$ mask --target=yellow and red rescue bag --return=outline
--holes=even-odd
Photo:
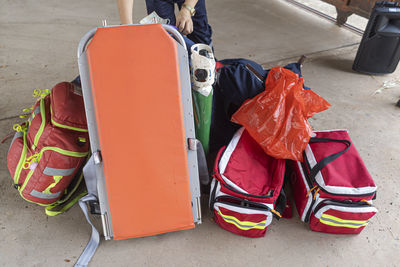
[[[44,206],[53,206],[59,204],[60,200],[71,193],[66,190],[85,161],[89,150],[89,140],[83,98],[73,83],[63,82],[58,84],[51,90],[35,90],[34,96],[40,97],[32,108],[29,118],[26,122],[14,125],[15,134],[10,146],[7,157],[7,165],[14,182],[14,186],[25,200]]]

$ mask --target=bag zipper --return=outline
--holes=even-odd
[[[315,183],[321,191],[330,195],[336,196],[353,197],[363,197],[372,196],[377,192],[375,191],[370,193],[364,194],[343,194],[333,193],[326,190],[326,189],[319,185],[317,181],[315,179],[314,181]]]
[[[34,138],[34,141],[32,146],[32,150],[35,150],[38,144],[40,138],[44,130],[46,124],[45,107],[44,98],[41,98],[40,101],[40,107],[41,121],[42,119],[40,127]]]
[[[229,185],[224,181],[222,183],[220,179],[224,180],[221,178],[215,178],[220,175],[215,173],[214,178],[220,182],[222,186],[223,186],[231,191],[244,196],[245,197],[250,197],[264,199],[268,199],[273,197],[271,196],[264,196],[249,194],[241,192],[240,192]],[[273,194],[273,189],[271,192],[272,196]]]
[[[316,213],[318,208],[319,209],[320,209],[322,204],[329,200],[329,199],[321,201],[314,210],[315,211],[312,211],[312,207],[313,207],[316,201],[312,196],[312,201],[305,217],[305,222],[309,222],[311,215],[312,212]],[[307,159],[304,154],[305,160],[306,158],[305,163],[307,164],[308,168],[306,167],[304,163],[301,163],[302,168],[309,187],[311,189],[314,185],[314,184],[310,179],[308,169],[309,169],[311,168]],[[315,183],[321,191],[325,192],[325,193],[337,196],[350,196],[348,195],[345,195],[333,194],[325,190],[314,180]],[[330,201],[338,203],[347,204],[349,204],[349,201],[330,200]],[[371,194],[367,194],[369,195],[356,195],[359,196],[371,196]],[[372,193],[375,194],[375,193],[376,192]],[[350,195],[351,196],[353,196],[354,195]],[[313,189],[316,190],[318,189]],[[352,202],[355,203],[357,202]]]
[[[346,207],[361,207],[365,206],[369,207],[373,206],[371,204],[365,201],[360,202],[344,201],[328,199],[326,199],[317,204],[313,212],[315,214],[323,207],[326,205],[330,205]]]
[[[216,198],[213,204],[214,206],[215,202],[217,202],[228,205],[234,206],[240,208],[255,210],[260,211],[268,211],[272,213],[274,217],[275,217],[278,219],[282,217],[282,215],[274,209],[271,208],[267,206],[264,206],[255,202],[250,201],[245,199],[237,198],[238,197],[223,195],[225,196],[220,196]],[[245,207],[241,205],[229,202],[223,201],[219,201],[220,198],[229,198],[234,200],[239,201],[242,203],[244,203],[255,206],[259,206],[258,207],[254,207],[246,206]]]
[[[273,189],[270,193],[272,196],[266,196],[254,195],[241,192],[240,192],[233,188],[224,181],[219,172],[219,167],[218,169],[218,173],[214,173],[213,178],[220,182],[221,186],[223,186],[231,191],[244,196],[247,197],[252,197],[256,198],[265,199],[272,198],[274,190]],[[225,152],[226,148],[225,148],[223,152],[219,154],[219,158],[217,159],[218,163],[218,165],[220,161],[223,153]]]
[[[60,128],[76,131],[81,132],[88,132],[88,129],[84,129],[71,126],[65,125],[58,123],[57,122],[53,120],[52,105],[50,104],[51,121],[52,124]]]
[[[250,73],[260,82],[263,84],[264,84],[263,77],[257,72],[256,71],[250,64],[246,64],[245,67],[249,72]]]
[[[262,206],[257,203],[253,202],[243,199],[238,198],[233,196],[229,196],[223,195],[225,196],[218,196],[215,200],[215,202],[217,202],[225,204],[230,205],[241,208],[256,210],[261,211],[271,211],[271,209],[270,208],[266,206]],[[243,206],[238,204],[220,200],[221,198],[225,198],[234,200],[239,201],[242,203],[249,204],[249,205],[258,206],[258,207]]]

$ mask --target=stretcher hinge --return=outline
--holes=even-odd
[[[197,151],[197,147],[198,147],[199,140],[198,140],[194,138],[188,138],[188,142],[189,150],[196,151]]]
[[[93,158],[95,166],[96,165],[100,164],[102,162],[102,158],[101,153],[100,151],[97,151],[93,153]]]

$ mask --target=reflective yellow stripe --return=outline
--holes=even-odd
[[[30,170],[22,186],[20,187],[19,192],[21,197],[25,200],[31,203],[33,203],[37,204],[41,206],[50,206],[53,204],[45,204],[39,203],[29,200],[24,197],[22,193],[31,177],[34,171],[35,170]]]
[[[71,130],[82,132],[88,132],[88,130],[86,129],[79,128],[66,125],[61,124],[54,121],[53,119],[52,108],[50,104],[51,120],[52,124],[58,127]]]
[[[81,172],[78,178],[75,183],[74,187],[72,188],[68,194],[67,193],[67,189],[65,192],[67,195],[62,198],[63,199],[58,200],[56,204],[53,205],[60,205],[68,201],[70,198],[75,192],[79,187],[82,181],[83,181],[84,175],[83,177],[83,172]]]
[[[54,208],[58,206],[58,204],[60,203],[56,202],[56,205],[49,206],[45,208],[45,211],[46,215],[51,216],[55,216],[62,213],[66,211],[70,208],[83,197],[88,194],[87,193],[86,191],[84,192],[83,192],[76,197],[74,198],[59,210],[53,210]]]
[[[43,171],[43,174],[50,176],[69,176],[73,174],[76,169],[76,168],[63,169],[57,168],[52,168],[47,166]]]
[[[26,140],[26,133],[27,132],[23,131],[23,148],[21,154],[21,156],[16,168],[14,176],[14,183],[16,186],[19,182],[20,174],[23,166],[26,160],[27,147]]]
[[[50,192],[50,188],[51,189],[57,185],[64,176],[53,176],[54,182],[47,187],[43,192],[44,193],[50,194],[53,192]]]
[[[38,160],[39,162],[41,158],[43,153],[46,151],[51,150],[59,153],[63,155],[75,157],[83,157],[87,156],[89,152],[75,152],[66,150],[56,147],[44,147],[40,152],[40,154]]]
[[[356,228],[364,227],[364,226],[368,225],[368,220],[364,221],[366,220],[360,221],[362,220],[346,220],[327,214],[322,214],[321,219],[320,217],[320,222],[327,225],[339,227]]]
[[[46,123],[45,112],[44,99],[40,99],[40,109],[41,119],[42,119],[40,127],[38,131],[35,136],[34,141],[34,143],[32,149],[36,149],[38,142],[42,134]]]
[[[78,200],[86,195],[87,195],[87,191],[85,191],[81,193],[76,197],[71,200],[70,199],[71,197],[79,187],[81,183],[83,180],[83,173],[82,171],[74,186],[70,192],[65,196],[61,199],[54,203],[50,206],[46,207],[45,210],[46,215],[51,216],[55,216],[62,213],[66,211],[75,204]],[[62,208],[57,210],[56,208],[63,204],[66,203]]]
[[[89,152],[74,152],[62,149],[55,147],[45,147],[40,151],[39,156],[38,158],[37,156],[37,162],[39,162],[44,152],[50,150],[57,152],[64,155],[75,157],[83,157],[87,156]],[[42,204],[31,201],[25,198],[22,193],[31,177],[32,176],[35,169],[34,170],[30,170],[23,184],[19,189],[20,194],[22,198],[29,202],[39,204],[37,205],[45,206],[49,206],[53,204]]]
[[[235,225],[238,228],[242,230],[259,229],[265,229],[266,227],[266,220],[259,222],[241,221],[239,220],[235,217],[227,215],[224,215],[218,208],[218,211],[219,215],[223,218],[225,222]]]
[[[88,155],[88,152],[76,152],[70,151],[55,147],[45,147],[40,151],[39,156],[35,157],[36,160],[34,161],[39,162],[44,152],[50,150],[54,151],[63,155],[65,155],[75,157],[84,157]],[[28,181],[34,170],[31,170],[28,174],[26,179],[25,179],[24,183],[21,188],[20,191],[23,191]]]
[[[88,130],[87,129],[83,129],[74,127],[61,124],[58,123],[53,120],[53,118],[51,118],[51,120],[52,124],[53,124],[58,127],[71,130],[82,132],[88,132]]]
[[[41,199],[47,199],[45,200],[51,199],[55,199],[61,196],[61,192],[51,193],[52,192],[48,193],[40,192],[34,189],[30,192],[31,197],[32,196]]]
[[[25,179],[25,180],[23,184],[20,188],[19,191],[20,191],[20,195],[24,198],[22,195],[22,192],[25,188],[28,182],[34,171],[34,169],[32,170],[30,170],[28,174]]]

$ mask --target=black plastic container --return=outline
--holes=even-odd
[[[353,66],[353,70],[360,72],[371,74],[385,74],[394,72],[398,64],[400,57],[400,8],[397,2],[385,2],[377,2],[372,12],[356,56]]]

